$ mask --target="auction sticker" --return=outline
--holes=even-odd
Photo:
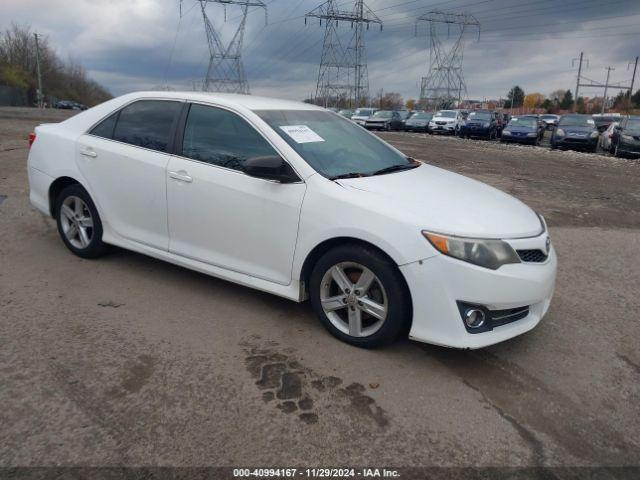
[[[324,142],[324,139],[306,125],[293,125],[291,126],[280,126],[279,128],[289,135],[293,140],[300,144],[304,143],[319,142]]]

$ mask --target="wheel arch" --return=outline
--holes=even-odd
[[[304,298],[308,298],[309,281],[313,268],[319,259],[328,251],[338,246],[348,244],[358,244],[372,249],[376,251],[386,258],[391,263],[398,268],[398,272],[403,283],[409,299],[409,320],[405,330],[407,335],[413,325],[413,301],[412,294],[407,281],[403,273],[398,267],[398,263],[386,252],[378,246],[368,241],[359,238],[347,236],[341,236],[324,240],[313,248],[307,255],[302,265],[299,278],[302,285],[301,292]]]
[[[68,176],[62,176],[54,180],[49,187],[48,196],[49,204],[49,208],[51,216],[55,219],[56,218],[55,205],[56,200],[58,196],[62,191],[62,190],[71,185],[77,184],[81,186],[86,189],[82,183],[76,179],[72,177]]]

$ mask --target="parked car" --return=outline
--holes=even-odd
[[[539,136],[540,140],[544,137],[544,134],[547,128],[547,123],[543,120],[542,119],[540,115],[532,114],[526,114],[519,117],[520,118],[525,118],[523,117],[532,118],[537,122]]]
[[[402,128],[400,129],[404,130],[405,122],[406,124],[407,119],[411,117],[411,115],[415,112],[408,110],[400,110],[399,112],[401,119],[402,124]]]
[[[462,113],[457,110],[439,110],[433,117],[429,123],[429,133],[443,133],[455,135],[457,134],[463,121]]]
[[[375,113],[378,109],[370,108],[357,108],[351,118],[351,120],[360,125],[364,126],[367,119]]]
[[[501,112],[497,112],[497,133],[498,137],[500,137],[505,126],[508,124],[510,117],[507,113]]]
[[[621,114],[617,113],[610,114],[593,114],[592,117],[599,132],[603,132],[608,129],[611,123],[616,122],[621,122],[622,118]]]
[[[594,121],[590,115],[576,114],[568,114],[561,117],[557,127],[553,132],[551,139],[551,149],[561,148],[565,148],[585,150],[595,152],[597,149],[599,134]]]
[[[612,139],[615,131],[615,127],[619,125],[619,122],[612,122],[605,131],[600,134],[599,141],[599,145],[602,150],[612,153],[615,151],[612,147]]]
[[[417,112],[405,121],[405,125],[404,127],[405,131],[425,132],[429,132],[429,123],[433,116],[433,113],[427,112]]]
[[[544,133],[544,129],[541,133],[539,122],[534,118],[527,116],[521,117],[513,117],[502,131],[501,142],[506,143],[513,142],[522,143],[526,143],[534,145],[538,145]]]
[[[542,114],[541,116],[540,114],[540,118],[544,123],[545,121],[546,129],[552,129],[556,127],[560,118],[560,116],[559,115],[551,114]]]
[[[395,130],[403,130],[404,126],[402,117],[399,111],[384,110],[377,111],[365,121],[365,128],[371,130],[384,130],[388,131]]]
[[[336,338],[361,347],[380,346],[407,334],[415,340],[462,348],[480,348],[520,335],[535,327],[548,309],[554,289],[557,261],[544,220],[518,199],[485,184],[411,159],[350,121],[314,105],[254,96],[197,92],[141,92],[113,99],[60,123],[37,126],[28,158],[30,200],[41,212],[55,218],[62,242],[78,257],[95,258],[114,245],[299,302],[307,298],[322,323]]]
[[[468,117],[462,124],[459,129],[459,136],[469,138],[479,137],[491,140],[496,138],[498,125],[497,120],[497,112],[486,110],[477,110],[469,113]]]
[[[339,114],[346,118],[351,119],[354,114],[354,110],[348,109],[343,109],[338,111]]]
[[[622,119],[614,129],[611,141],[610,152],[616,156],[636,156],[640,155],[640,116],[627,116]]]
[[[88,107],[84,105],[74,101],[64,100],[60,100],[62,101],[58,101],[55,105],[55,108],[60,109],[77,110],[81,111],[82,110],[86,110]]]

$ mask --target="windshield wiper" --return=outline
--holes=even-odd
[[[350,173],[346,173],[329,177],[330,180],[344,179],[351,178],[356,178],[368,176],[369,175],[358,172],[348,172]]]
[[[419,161],[418,163],[398,164],[383,168],[372,173],[372,175],[379,175],[404,170],[416,168],[420,165]]]

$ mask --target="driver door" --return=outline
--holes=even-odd
[[[178,154],[169,159],[167,185],[169,235],[169,250],[173,253],[223,268],[285,285],[290,284],[293,257],[296,244],[300,211],[306,187],[305,182],[283,183],[248,176],[242,170],[242,162],[248,158],[279,154],[255,128],[237,114],[225,109],[192,103],[185,123],[181,142],[177,146]]]

